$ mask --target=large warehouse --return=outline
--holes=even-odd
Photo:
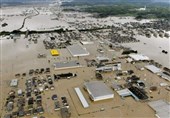
[[[85,88],[89,94],[91,99],[94,101],[98,101],[112,98],[114,97],[114,95],[111,89],[109,89],[107,85],[105,83],[98,81],[95,81],[91,82],[87,82],[84,84]]]
[[[73,57],[84,56],[90,55],[89,54],[89,53],[86,49],[86,48],[79,44],[74,44],[72,45],[67,47],[68,51],[70,52]]]

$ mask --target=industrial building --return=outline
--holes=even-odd
[[[75,68],[82,67],[78,61],[71,61],[67,62],[60,62],[54,63],[54,70],[65,69]]]
[[[94,81],[90,82],[87,82],[84,84],[85,88],[89,94],[90,98],[94,101],[98,101],[108,99],[114,98],[114,95],[111,89],[109,89],[107,85],[104,83],[100,81]]]
[[[89,53],[86,49],[86,48],[79,44],[74,44],[72,45],[67,47],[68,51],[70,52],[73,57],[84,56],[88,56],[89,54]]]

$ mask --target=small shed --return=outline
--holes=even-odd
[[[59,56],[59,54],[58,50],[54,49],[50,49],[52,50],[50,51],[52,56]]]

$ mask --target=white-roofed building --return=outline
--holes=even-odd
[[[148,65],[144,67],[153,73],[160,73],[162,71],[160,69],[153,65]]]
[[[18,80],[17,79],[13,79],[12,81],[11,79],[10,86],[13,87],[17,87],[18,85]]]
[[[88,108],[89,106],[88,102],[87,102],[82,93],[80,89],[78,88],[74,88],[78,97],[79,97],[79,99],[81,102],[84,108]]]
[[[103,66],[96,68],[96,71],[108,72],[113,71],[122,70],[121,65],[121,63],[116,63],[118,64],[115,64],[107,66]]]
[[[137,96],[132,93],[129,89],[126,88],[121,90],[115,91],[120,95],[118,96],[125,97],[132,96],[134,99],[138,101],[139,100]]]
[[[90,54],[86,49],[86,48],[79,44],[74,44],[72,45],[67,47],[68,51],[70,52],[73,57],[84,56],[88,56]]]
[[[162,72],[158,73],[159,76],[168,81],[170,81],[170,77],[169,73],[165,72]]]
[[[149,57],[146,56],[141,54],[129,54],[129,57],[133,59],[135,61],[149,61],[150,60]]]
[[[170,104],[167,102],[163,100],[156,100],[158,101],[153,101],[148,103],[148,105],[157,113],[155,115],[159,118],[169,118],[170,114]]]
[[[21,96],[23,92],[22,91],[20,88],[17,92],[19,96]]]
[[[130,93],[129,89],[125,88],[127,89],[124,89],[116,91],[121,97],[131,96],[131,91]]]
[[[97,56],[99,57],[96,57],[99,62],[107,62],[111,59],[110,58],[102,56]]]
[[[91,41],[80,41],[82,45],[93,44],[95,43]]]
[[[87,82],[84,84],[85,88],[89,94],[91,99],[94,101],[98,101],[108,99],[114,98],[114,95],[111,89],[109,88],[108,87],[106,84],[100,81],[95,81],[91,82]]]

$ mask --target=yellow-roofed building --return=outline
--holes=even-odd
[[[58,50],[54,49],[51,50],[51,55],[54,56],[59,56],[59,54]]]

